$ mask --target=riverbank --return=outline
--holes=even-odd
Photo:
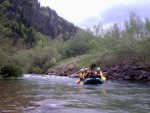
[[[119,80],[129,80],[144,81],[150,81],[150,67],[147,66],[143,67],[145,66],[140,66],[136,65],[124,64],[126,65],[121,65],[115,66],[112,68],[104,70],[104,72],[108,73],[106,75],[107,78],[108,76],[108,79]]]
[[[117,65],[113,67],[109,68],[102,69],[102,70],[107,78],[109,79],[116,80],[125,80],[146,81],[150,81],[150,67],[148,66],[142,66],[130,64],[124,64],[120,65]],[[68,64],[64,64],[48,70],[49,75],[51,75],[66,76],[71,77],[79,77],[79,73],[80,67],[76,64],[74,63],[70,64],[66,63]]]

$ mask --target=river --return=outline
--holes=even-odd
[[[46,76],[34,75],[24,75],[24,77],[18,80],[12,80],[0,81],[0,113],[150,113],[150,83],[143,82],[143,83],[139,82],[119,81],[113,81],[109,80],[104,83],[100,85],[78,85],[74,82],[78,79],[72,78],[55,76],[51,76],[45,75]]]

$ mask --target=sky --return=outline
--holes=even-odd
[[[129,18],[129,15],[131,11],[133,11],[137,13],[142,19],[146,17],[149,17],[150,19],[150,12],[149,14],[150,8],[150,0],[39,0],[41,6],[47,6],[56,11],[58,15],[71,22],[77,26],[84,29],[88,28],[92,28],[94,25],[98,25],[100,23],[106,28],[107,28],[114,24],[112,23],[117,23],[121,24],[122,23]]]

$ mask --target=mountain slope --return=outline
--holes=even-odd
[[[71,23],[59,16],[57,14],[55,11],[48,7],[42,7],[38,1],[39,0],[0,0],[0,20],[1,26],[6,27],[11,29],[14,33],[20,37],[23,37],[23,34],[27,34],[26,35],[29,33],[26,33],[29,30],[25,31],[24,29],[30,29],[32,28],[38,32],[51,37],[51,38],[55,38],[60,35],[62,36],[64,40],[70,39],[69,38],[69,37],[74,35],[76,32],[78,28]],[[5,20],[5,23],[2,22],[2,19]],[[23,32],[25,33],[21,33],[22,32]]]

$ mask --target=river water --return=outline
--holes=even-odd
[[[150,113],[150,83],[146,83],[123,81],[115,81],[107,80],[104,84],[98,85],[79,85],[75,84],[76,78],[61,77],[55,76],[50,76],[44,75],[46,76],[32,75],[24,75],[24,77],[18,80],[14,80],[0,81],[0,113]]]

